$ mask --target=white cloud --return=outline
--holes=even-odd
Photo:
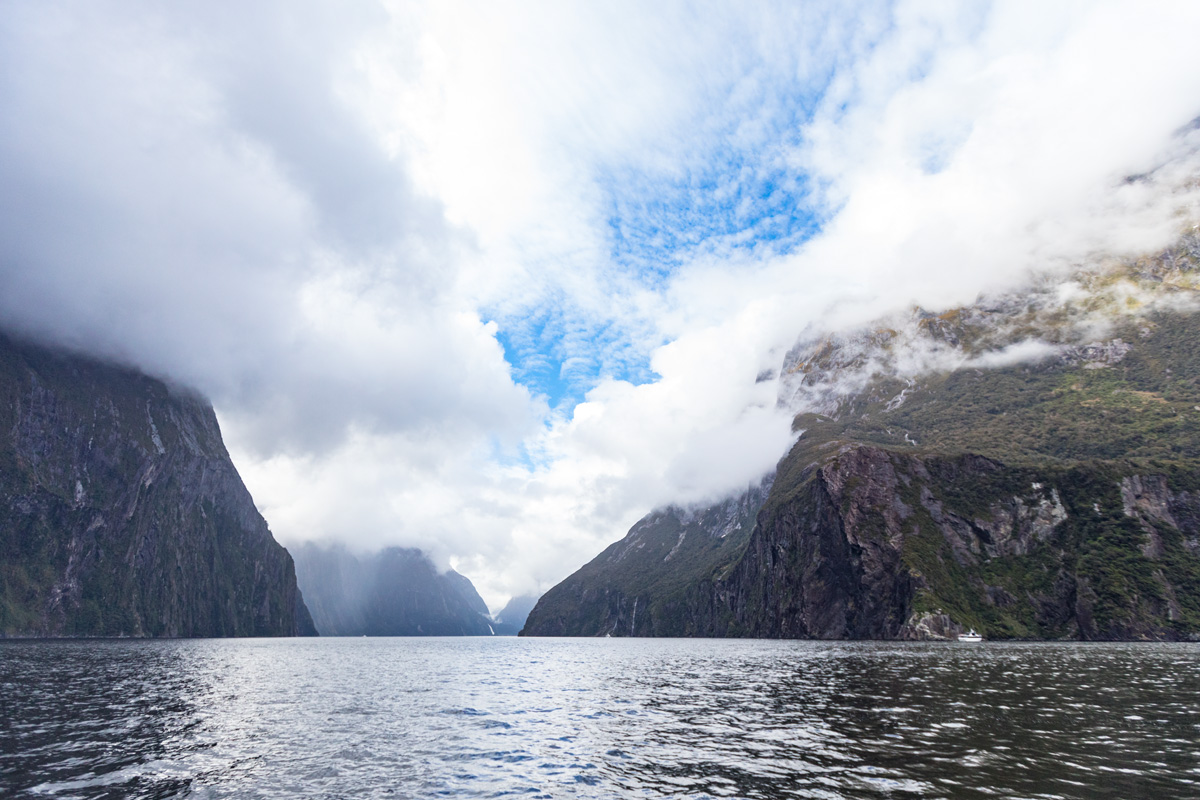
[[[1158,5],[1152,11],[1127,3],[1047,4],[997,3],[972,36],[956,31],[935,36],[921,13],[904,13],[925,4],[902,4],[895,47],[880,46],[847,75],[861,101],[840,112],[844,98],[831,93],[810,129],[809,144],[796,154],[802,166],[822,176],[840,213],[802,263],[812,266],[833,263],[867,297],[893,298],[897,292],[936,308],[968,302],[982,289],[1002,288],[1034,266],[1042,268],[1094,250],[1136,251],[1157,246],[1179,231],[1169,213],[1163,213],[1161,186],[1120,185],[1123,178],[1152,169],[1169,144],[1169,135],[1196,116],[1200,98],[1200,73],[1191,68],[1187,32],[1200,12],[1190,4]],[[928,142],[937,142],[936,170],[929,167]],[[919,80],[895,80],[921,67]]]
[[[1062,348],[1043,341],[1030,339],[1018,342],[998,350],[985,353],[967,364],[983,368],[998,368],[1023,363],[1031,363],[1041,361],[1058,354]]]

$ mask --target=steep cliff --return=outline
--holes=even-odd
[[[933,638],[957,634],[969,625],[994,637],[1109,639],[1178,639],[1200,634],[1200,483],[1197,472],[1173,465],[1109,462],[1011,467],[978,455],[936,456],[891,451],[864,445],[848,445],[818,464],[785,463],[794,473],[780,476],[780,492],[765,504],[746,550],[721,579],[694,587],[692,594],[701,635],[821,638]]]
[[[290,636],[316,633],[295,581],[292,558],[272,537],[225,450],[213,410],[203,399],[134,371],[25,343],[0,334],[0,632],[7,636]]]
[[[780,464],[767,496],[748,495],[689,516],[704,519],[733,502],[749,516],[737,534],[712,546],[704,560],[675,560],[667,556],[682,510],[656,511],[620,541],[543,596],[526,623],[525,635],[743,636],[825,638],[940,638],[973,626],[991,637],[1110,639],[1175,639],[1200,637],[1200,313],[1200,236],[1193,231],[1168,251],[935,315],[919,310],[871,329],[801,341],[784,362],[781,400],[796,409],[798,440]]]
[[[440,574],[427,556],[417,549],[392,547],[368,556],[357,556],[341,546],[325,546],[307,543],[294,549],[298,581],[310,606],[317,631],[327,636],[420,636],[495,635],[486,604],[466,577],[454,571]]]
[[[528,615],[521,635],[578,636],[674,636],[707,635],[706,623],[695,611],[694,587],[711,582],[735,563],[745,548],[755,524],[755,519],[771,488],[770,477],[738,497],[701,509],[666,508],[641,519],[622,540],[613,544],[593,560],[542,596]]]

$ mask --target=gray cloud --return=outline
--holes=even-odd
[[[260,450],[332,448],[352,426],[384,430],[447,425],[491,431],[527,427],[533,414],[525,391],[513,386],[490,332],[468,307],[450,295],[454,251],[468,243],[446,224],[438,202],[415,191],[403,162],[388,155],[341,95],[338,82],[353,78],[353,43],[386,16],[371,4],[272,3],[243,8],[218,4],[50,3],[9,8],[0,22],[0,102],[6,110],[0,130],[0,314],[9,327],[133,364],[203,389]]]

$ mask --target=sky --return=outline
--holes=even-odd
[[[0,327],[141,368],[211,398],[236,465],[280,542],[340,541],[360,550],[413,545],[469,576],[495,610],[511,595],[544,592],[660,505],[712,502],[758,481],[791,446],[790,410],[779,405],[778,368],[799,335],[854,326],[914,304],[939,310],[1021,282],[1033,270],[1064,269],[1098,252],[1137,253],[1167,244],[1196,212],[1200,75],[1194,48],[1200,5],[1193,2],[576,2],[297,0],[255,3],[46,0],[0,6]]]

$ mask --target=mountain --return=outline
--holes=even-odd
[[[316,634],[296,583],[292,558],[273,538],[227,454],[212,407],[198,396],[132,370],[0,336],[0,631],[5,636],[120,636],[151,637],[276,636]]]
[[[341,636],[492,635],[496,634],[485,603],[467,578],[452,570],[440,575],[435,566],[419,549],[391,547],[366,557],[358,557],[342,546],[323,546],[307,542],[294,550],[298,580],[310,607],[317,630],[323,635]]]
[[[744,549],[771,486],[770,478],[736,498],[698,511],[672,507],[653,512],[636,524],[624,539],[609,546],[599,556],[543,595],[529,614],[520,635],[584,636],[609,635],[673,636],[706,635],[706,631],[696,627],[689,604],[694,586],[729,567]]]
[[[453,569],[449,569],[443,576],[445,580],[462,599],[466,601],[469,608],[476,613],[489,619],[491,615],[486,603],[479,594],[470,580]]]
[[[1172,247],[1149,257],[1076,270],[1067,280],[1045,279],[1023,290],[936,315],[919,310],[849,334],[806,337],[788,355],[782,367],[782,402],[794,409],[798,438],[769,485],[705,510],[658,510],[636,524],[627,536],[543,596],[525,624],[525,635],[749,636],[819,638],[944,638],[971,626],[993,638],[1178,639],[1200,637],[1200,236],[1193,230]],[[726,534],[721,519],[740,520]]]
[[[513,596],[505,606],[495,617],[497,633],[516,634],[523,628],[530,612],[536,604],[538,598],[530,595]]]

